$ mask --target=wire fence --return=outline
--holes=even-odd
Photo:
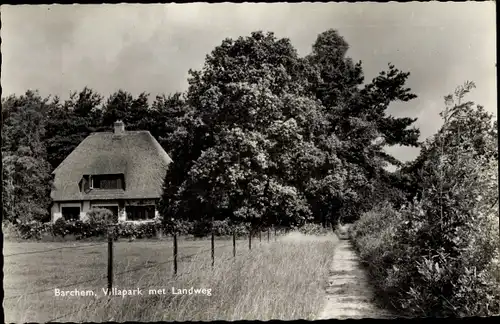
[[[215,238],[213,234],[211,237],[211,248],[203,249],[191,254],[179,257],[179,249],[177,236],[173,234],[173,257],[165,261],[152,264],[147,264],[149,260],[143,265],[122,271],[114,272],[114,262],[113,258],[114,238],[110,235],[107,242],[103,242],[92,244],[88,244],[76,246],[67,246],[49,249],[23,252],[4,255],[4,258],[35,254],[50,253],[56,251],[91,248],[107,245],[108,256],[107,265],[107,274],[92,279],[76,281],[68,284],[58,285],[57,287],[53,287],[11,296],[5,296],[4,300],[20,299],[24,297],[52,292],[53,293],[57,289],[69,288],[102,280],[107,280],[108,290],[110,292],[113,285],[113,280],[118,277],[126,274],[136,272],[161,266],[166,264],[173,263],[172,282],[183,276],[190,274],[195,271],[185,272],[178,274],[178,263],[191,258],[210,252],[212,261],[211,266],[214,267],[215,255]],[[229,260],[236,257],[236,236],[234,233],[232,243],[225,244],[216,247],[219,249],[226,249],[232,246],[233,250],[232,256],[223,260]],[[259,242],[262,242],[262,232],[258,232],[258,235],[252,234],[247,236],[249,244],[247,249],[252,250],[252,239],[254,240],[258,237]],[[267,230],[263,237],[267,237],[267,241],[271,243],[271,231]],[[273,241],[285,232],[274,232]],[[170,241],[159,241],[159,243],[163,243],[167,246]],[[132,244],[142,241],[138,240],[127,244]],[[67,316],[63,314],[60,318]],[[52,320],[57,320],[59,317]]]
[[[89,309],[92,307],[96,306],[97,302],[95,300],[82,308],[80,308],[62,315],[58,315],[58,316],[51,319],[47,322],[53,322],[75,314]],[[116,273],[113,275],[116,277],[124,274],[142,270],[145,269],[153,268],[160,265],[169,263],[173,262],[173,258],[164,262],[153,264],[155,265],[148,265]],[[189,271],[179,274],[175,275],[168,281],[165,283],[173,283],[181,277],[189,275],[196,271]],[[184,256],[178,260],[183,260],[197,256],[207,252],[211,251],[211,249],[205,249],[196,253]],[[107,276],[103,276],[94,280],[101,280],[106,279]],[[220,248],[230,247],[230,243],[225,245],[218,247]],[[73,286],[85,282],[79,282],[72,284]],[[223,260],[229,260],[232,258],[226,258]],[[51,290],[46,291],[53,291],[53,289],[49,289]],[[109,303],[110,299],[106,302]]]
[[[62,247],[50,249],[31,251],[30,251],[5,255],[4,256],[4,257],[8,257],[15,256],[33,254],[44,253],[51,252],[59,250],[75,249],[79,249],[91,247],[104,245],[108,243],[106,242],[102,242],[100,243],[83,245],[79,246],[72,246]]]
[[[50,322],[48,323],[63,319],[64,318],[89,309],[92,307],[96,306],[98,301],[94,301],[81,308],[75,310],[62,315],[59,315],[47,321]],[[173,277],[165,283],[173,283],[181,277],[191,275],[197,271],[188,271],[177,275]],[[156,264],[150,267],[144,267],[115,274],[118,276],[125,273],[141,270],[147,268],[151,268],[160,264]],[[187,256],[185,256],[181,259],[192,257],[200,254],[206,252],[210,251],[209,249],[201,251],[198,253]],[[222,259],[223,261],[227,261],[233,259],[232,257]],[[109,299],[105,302],[109,303],[111,299]],[[231,245],[226,245],[222,247],[227,247]],[[172,260],[167,261],[172,263]],[[99,279],[105,279],[104,277]],[[166,261],[162,264],[167,263]]]

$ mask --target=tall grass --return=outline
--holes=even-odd
[[[52,312],[57,321],[174,321],[196,321],[252,319],[259,320],[279,319],[283,320],[300,319],[314,319],[322,310],[324,298],[324,286],[337,241],[334,235],[322,236],[313,236],[296,233],[291,233],[275,242],[259,244],[255,242],[251,251],[239,249],[235,259],[230,250],[218,257],[212,269],[210,253],[203,253],[192,259],[175,280],[161,272],[139,278],[130,278],[120,289],[131,289],[139,287],[143,290],[143,296],[115,297],[101,296],[97,298],[78,300],[72,306]],[[190,287],[211,289],[211,295],[172,295],[172,287],[189,289]],[[148,295],[148,289],[160,289],[165,288],[166,295]],[[49,300],[46,306],[50,308],[52,304]]]

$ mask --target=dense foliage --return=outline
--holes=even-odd
[[[418,129],[407,129],[416,119],[388,117],[385,112],[391,102],[396,100],[407,101],[415,97],[404,85],[409,74],[401,72],[391,65],[369,84],[362,86],[363,79],[361,63],[355,64],[345,55],[349,45],[334,30],[318,35],[311,54],[301,59],[288,39],[278,39],[271,33],[254,32],[251,36],[225,40],[206,57],[205,66],[199,71],[190,71],[189,88],[185,96],[185,107],[177,122],[182,125],[173,138],[174,165],[165,182],[162,213],[176,219],[230,220],[234,224],[247,221],[258,227],[274,224],[299,226],[311,220],[325,224],[337,221],[341,216],[355,218],[361,211],[369,209],[380,188],[392,189],[388,173],[383,169],[387,162],[399,164],[398,161],[383,151],[385,145],[418,145]]]
[[[174,160],[165,180],[164,193],[160,207],[166,229],[182,221],[226,221],[233,227],[240,223],[251,223],[254,228],[275,225],[290,226],[312,221],[326,225],[342,218],[356,218],[359,213],[369,209],[382,192],[396,192],[400,197],[404,195],[383,167],[388,163],[400,163],[383,151],[385,145],[418,145],[418,130],[410,127],[416,119],[392,117],[385,112],[392,101],[408,101],[415,97],[404,85],[409,74],[401,72],[391,65],[371,82],[364,85],[361,62],[355,63],[347,56],[348,44],[336,31],[330,30],[319,35],[309,55],[300,58],[289,39],[278,39],[271,33],[254,32],[249,36],[225,40],[206,57],[204,68],[198,71],[190,71],[189,88],[186,92],[157,96],[150,104],[147,92],[135,96],[122,89],[105,98],[88,87],[62,101],[57,98],[42,98],[35,92],[29,91],[23,96],[12,96],[2,99],[3,175],[3,217],[11,222],[49,221],[51,173],[74,148],[93,131],[110,131],[114,121],[121,118],[129,130],[148,129]]]
[[[296,231],[305,235],[316,235],[316,236],[320,235],[324,235],[331,234],[333,230],[332,228],[328,228],[324,227],[319,224],[312,223],[308,223],[303,226],[296,228],[293,229],[296,230]]]
[[[44,141],[47,111],[50,105],[47,99],[43,99],[36,93],[28,91],[25,96],[2,98],[2,216],[9,221],[28,221],[32,220],[41,221],[46,221],[49,216],[48,210],[50,203],[51,169],[47,159],[46,143]]]
[[[483,108],[470,102],[463,102],[464,97],[475,85],[469,82],[446,98],[446,107],[441,114],[444,122],[440,130],[425,143],[419,157],[407,169],[413,168],[412,178],[418,183],[413,202],[397,211],[392,206],[386,205],[366,213],[355,225],[352,233],[356,246],[374,278],[378,288],[392,300],[394,306],[412,315],[427,316],[486,316],[500,313],[500,286],[498,192],[498,148],[497,125]]]

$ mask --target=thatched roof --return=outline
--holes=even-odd
[[[105,132],[93,133],[83,140],[53,172],[54,176],[54,187],[51,193],[51,198],[55,201],[84,200],[119,199],[136,199],[159,198],[162,192],[162,187],[167,168],[172,160],[155,139],[148,131],[117,131],[115,124],[115,132]],[[97,175],[99,174],[124,174],[125,180],[125,190],[91,190],[87,192],[80,190],[79,184],[84,175]]]

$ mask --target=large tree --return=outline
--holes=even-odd
[[[177,152],[183,148],[183,142],[187,127],[186,123],[189,123],[190,106],[185,103],[185,99],[182,93],[178,92],[173,94],[157,96],[150,108],[148,113],[144,115],[140,123],[139,127],[150,131],[152,135],[156,138],[165,150],[171,155],[178,155]]]
[[[272,33],[255,32],[249,37],[240,37],[235,41],[227,39],[207,57],[204,68],[200,71],[191,71],[190,86],[186,96],[187,104],[193,108],[185,125],[189,128],[185,134],[185,149],[174,156],[173,170],[184,169],[185,178],[181,179],[179,188],[172,188],[173,176],[167,177],[164,213],[178,217],[193,215],[200,217],[230,218],[236,221],[243,220],[262,224],[279,219],[285,222],[300,222],[311,214],[302,189],[297,186],[299,173],[303,168],[297,166],[309,154],[320,154],[310,139],[318,119],[310,118],[300,110],[309,110],[310,114],[320,114],[320,107],[306,97],[301,72],[306,63],[297,56],[296,51],[287,39],[276,39]],[[181,155],[188,155],[191,162],[184,164],[188,159]]]
[[[112,129],[114,122],[121,119],[129,130],[138,130],[145,126],[143,120],[146,115],[150,113],[149,103],[148,102],[149,94],[144,92],[140,94],[135,98],[131,93],[120,89],[109,96],[109,97],[103,106],[102,119],[102,126],[108,129]]]
[[[49,162],[54,170],[82,140],[92,132],[98,130],[101,124],[101,110],[102,96],[86,86],[80,93],[72,92],[69,99],[61,103],[58,101],[53,104],[47,112],[47,122],[45,126],[46,130],[44,138],[47,148]]]
[[[278,39],[271,33],[254,32],[248,37],[241,37],[236,40],[226,39],[207,56],[202,71],[190,71],[189,87],[186,96],[187,113],[182,118],[184,132],[178,133],[179,149],[174,156],[174,164],[166,179],[163,212],[167,217],[211,217],[253,221],[259,223],[300,223],[313,215],[324,223],[340,215],[339,211],[355,213],[369,193],[373,193],[378,174],[382,174],[385,161],[398,162],[383,152],[384,144],[414,144],[419,131],[405,129],[415,120],[394,118],[384,114],[391,101],[398,100],[408,101],[415,96],[402,86],[408,75],[392,67],[362,89],[362,73],[360,64],[354,65],[345,55],[347,44],[335,32],[329,31],[320,35],[313,48],[313,54],[301,59],[288,39]]]
[[[27,91],[25,95],[17,97],[11,96],[2,100],[3,121],[2,130],[2,211],[4,219],[11,221],[29,221],[33,220],[46,221],[49,216],[51,178],[50,173],[51,169],[47,159],[46,145],[43,141],[45,130],[47,112],[52,104],[48,98],[42,98],[37,92]]]
[[[335,147],[335,155],[341,159],[348,170],[353,169],[357,170],[356,177],[358,181],[350,187],[357,194],[355,199],[337,199],[338,211],[354,216],[360,212],[369,209],[381,190],[388,190],[399,194],[399,189],[394,187],[394,176],[388,173],[384,168],[388,163],[400,165],[400,161],[385,152],[384,147],[393,145],[418,146],[419,129],[410,126],[417,120],[413,118],[397,118],[388,114],[387,110],[392,102],[399,101],[406,102],[416,97],[404,84],[410,75],[397,69],[390,63],[387,71],[382,71],[369,83],[363,85],[364,79],[361,62],[355,63],[346,55],[349,48],[347,42],[334,30],[329,30],[320,34],[313,46],[313,52],[306,57],[315,72],[309,84],[312,93],[324,106],[329,124],[328,133],[334,133],[342,145]],[[326,147],[326,151],[333,152],[333,150]]]

